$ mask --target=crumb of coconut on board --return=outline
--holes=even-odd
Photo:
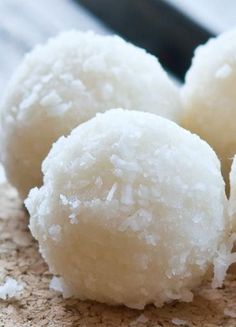
[[[50,289],[55,291],[56,292],[61,293],[63,292],[63,288],[61,282],[60,283],[60,278],[54,276],[51,280],[50,283],[49,287]]]
[[[0,299],[5,300],[9,298],[15,297],[17,294],[18,293],[23,290],[23,286],[22,284],[18,282],[14,279],[10,277],[7,277],[4,284],[0,285]]]
[[[50,282],[49,289],[53,290],[54,291],[62,294],[63,298],[69,298],[71,295],[65,284],[63,282],[62,278],[53,276]]]
[[[142,324],[146,324],[149,320],[150,319],[143,314],[142,314],[138,316],[135,320],[130,323],[130,326],[134,326]]]
[[[177,318],[173,318],[172,321],[173,325],[178,326],[185,326],[185,327],[189,326],[188,322],[184,320]]]

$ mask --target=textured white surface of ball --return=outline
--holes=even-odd
[[[30,228],[34,236],[39,242],[40,250],[51,271],[62,278],[62,288],[66,296],[75,296],[81,299],[90,299],[113,304],[124,304],[130,307],[142,309],[148,302],[160,307],[164,302],[176,299],[190,302],[192,298],[191,290],[204,280],[207,271],[212,265],[217,250],[224,239],[228,224],[226,217],[226,200],[219,162],[214,152],[206,142],[170,121],[154,114],[116,109],[101,114],[76,128],[67,138],[61,137],[55,144],[43,163],[44,183],[42,187],[33,189],[25,202],[30,214]]]
[[[41,163],[46,156],[53,142],[57,140],[61,135],[67,135],[73,128],[91,118],[98,112],[103,112],[113,107],[135,108],[140,111],[149,111],[166,117],[175,121],[179,120],[180,105],[178,89],[164,71],[156,58],[143,50],[125,41],[117,36],[102,36],[89,32],[72,31],[61,34],[44,45],[38,46],[26,56],[21,65],[14,75],[7,89],[1,108],[2,114],[1,153],[3,162],[10,182],[16,187],[23,198],[27,195],[29,188],[42,184]]]
[[[236,152],[236,88],[236,29],[235,29],[210,40],[204,45],[197,48],[190,68],[186,76],[185,84],[182,90],[182,97],[184,109],[183,126],[193,132],[196,133],[210,144],[216,152],[222,163],[222,172],[226,182],[228,183],[230,167],[232,162],[233,157]]]

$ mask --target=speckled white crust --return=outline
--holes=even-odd
[[[31,53],[26,56],[9,85],[1,108],[2,114],[1,153],[3,162],[10,182],[16,187],[23,198],[27,195],[30,188],[42,184],[41,163],[46,156],[53,142],[57,140],[59,136],[66,135],[79,124],[88,120],[98,112],[103,112],[113,107],[135,108],[141,111],[149,111],[161,115],[178,122],[180,108],[179,91],[164,71],[155,57],[148,54],[143,50],[128,43],[116,36],[100,36],[90,32],[71,31],[60,35],[44,45],[36,47]]]
[[[66,296],[72,295],[84,299],[90,299],[113,304],[124,304],[130,307],[141,309],[148,303],[153,303],[157,306],[174,299],[185,301],[192,301],[191,290],[203,280],[228,229],[228,221],[225,216],[226,204],[223,179],[220,172],[220,164],[214,152],[206,142],[170,121],[152,114],[114,109],[96,117],[76,128],[67,138],[61,137],[55,144],[43,163],[44,183],[40,189],[34,187],[25,202],[30,214],[30,228],[35,238],[39,241],[40,251],[53,273],[62,277],[61,288]]]
[[[211,145],[219,157],[222,163],[222,171],[226,182],[228,183],[230,167],[232,162],[233,157],[236,152],[236,92],[235,88],[236,82],[236,29],[210,40],[204,45],[197,48],[190,68],[186,76],[186,81],[182,91],[182,96],[184,108],[183,126],[188,129],[197,134]]]

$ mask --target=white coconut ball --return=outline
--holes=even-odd
[[[182,97],[184,108],[183,126],[193,132],[196,133],[210,144],[216,152],[221,161],[223,175],[227,184],[229,179],[229,172],[233,157],[236,152],[236,57],[236,29],[235,29],[210,40],[204,45],[197,48],[190,68],[186,76],[186,80],[182,92]]]
[[[30,228],[34,237],[39,241],[40,251],[48,264],[52,273],[60,276],[64,295],[114,304],[124,304],[130,307],[142,309],[148,302],[160,306],[165,302],[173,300],[192,301],[192,291],[205,277],[206,273],[213,263],[216,253],[227,234],[228,222],[226,215],[226,200],[219,162],[211,147],[199,138],[170,121],[153,114],[115,109],[95,117],[77,128],[66,138],[62,136],[55,144],[43,163],[44,183],[42,187],[32,189],[25,203],[30,213]]]
[[[179,90],[169,78],[155,57],[116,36],[102,36],[89,32],[70,31],[62,34],[48,41],[45,45],[37,46],[32,52],[27,55],[13,77],[7,89],[5,97],[1,106],[2,116],[1,149],[2,160],[10,182],[16,187],[23,198],[27,195],[31,187],[42,184],[41,163],[46,156],[53,142],[57,140],[59,136],[66,135],[79,124],[88,120],[98,112],[104,112],[110,108],[122,106],[127,109],[135,108],[140,111],[147,111],[164,116],[175,121],[179,122],[180,107]]]

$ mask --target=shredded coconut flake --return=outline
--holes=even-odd
[[[73,213],[69,215],[69,217],[71,224],[77,224],[78,222],[77,215],[74,213]]]
[[[15,279],[8,277],[3,285],[0,286],[0,299],[6,300],[7,298],[11,298],[13,297],[19,292],[23,289],[23,285],[18,283]]]
[[[145,235],[144,240],[145,238],[146,243],[153,246],[156,246],[158,239],[158,238],[156,235],[155,237],[152,235]]]
[[[138,318],[134,320],[130,323],[130,326],[134,326],[142,324],[146,324],[149,320],[144,314],[140,314],[142,315],[138,316]]]
[[[126,184],[128,185],[125,185],[122,189],[121,201],[123,204],[130,205],[134,203],[133,196],[133,190],[131,185],[130,184]]]
[[[55,106],[61,103],[62,99],[61,98],[57,93],[55,90],[53,90],[43,98],[40,103],[43,106]]]
[[[32,94],[21,102],[20,107],[21,111],[23,108],[23,110],[28,108],[34,104],[38,99],[38,95],[36,93],[32,93]]]
[[[2,168],[4,167],[0,165],[0,184],[2,184],[6,182],[7,180],[4,168]]]
[[[106,199],[107,201],[111,201],[112,200],[115,193],[117,189],[117,183],[114,183],[108,194]]]
[[[99,188],[101,188],[103,184],[102,178],[100,176],[98,177],[97,178],[95,182],[95,185]]]
[[[62,293],[63,297],[64,298],[68,298],[72,296],[71,292],[65,284],[62,278],[60,277],[56,277],[54,276],[51,281],[49,287],[51,289],[57,292]]]
[[[136,320],[137,322],[144,323],[148,322],[149,319],[143,314],[141,314]]]
[[[63,286],[61,280],[62,279],[54,276],[51,281],[49,287],[51,289],[57,292],[62,293],[63,293]]]
[[[89,168],[89,167],[93,165],[96,159],[95,158],[91,153],[87,152],[80,158],[80,166],[83,167]]]
[[[77,199],[74,199],[69,202],[70,206],[74,209],[78,209],[80,207],[81,203],[81,201]]]
[[[69,202],[66,196],[62,194],[60,194],[60,199],[63,205],[65,205],[65,206],[69,204]]]
[[[219,69],[217,71],[215,75],[216,78],[223,79],[228,77],[232,72],[232,67],[231,69],[230,65],[226,64],[224,65]]]
[[[184,320],[182,320],[177,318],[173,318],[172,321],[173,324],[177,326],[186,326],[189,324]]]
[[[232,253],[231,253],[234,243],[236,240],[236,233],[233,233],[230,237],[227,242],[222,244],[219,249],[217,257],[214,260],[214,277],[212,283],[212,287],[214,288],[221,287],[225,278],[228,269],[230,265],[236,262],[236,252]]]
[[[45,107],[47,107],[47,115],[52,117],[54,116],[61,115],[67,111],[72,105],[72,103],[71,102],[65,103],[63,103],[61,97],[57,94],[55,90],[53,90],[41,100],[40,104]]]
[[[73,209],[78,209],[80,207],[81,203],[81,201],[79,199],[75,198],[69,198],[65,196],[62,194],[60,194],[60,199],[62,204],[66,206],[70,206]]]

